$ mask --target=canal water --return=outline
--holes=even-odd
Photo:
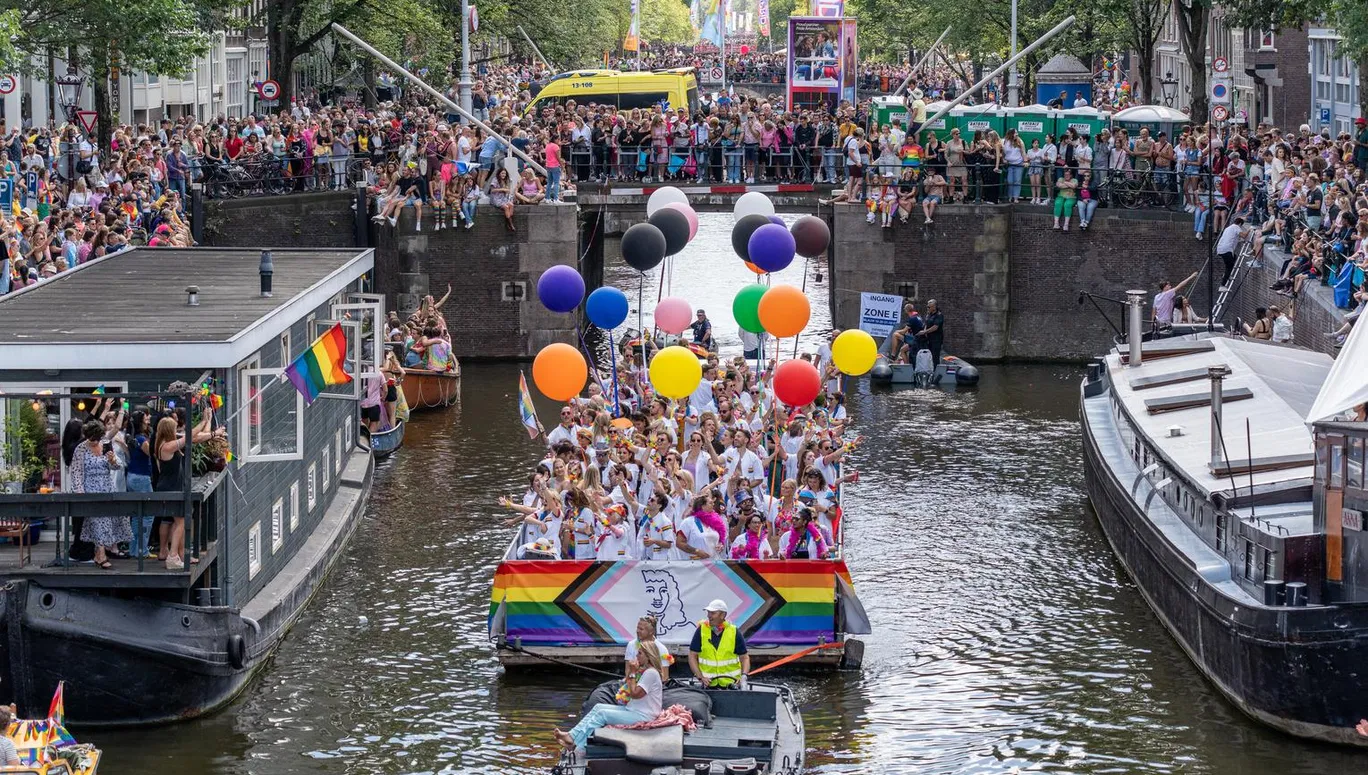
[[[1358,754],[1302,743],[1251,724],[1207,686],[1149,611],[1114,561],[1085,501],[1076,411],[1078,367],[1013,364],[983,368],[981,387],[963,392],[851,389],[850,412],[868,439],[853,460],[863,479],[849,491],[848,556],[855,583],[873,624],[861,673],[784,673],[802,703],[811,771],[821,773],[1319,773],[1359,771],[1367,760]],[[496,496],[518,492],[540,449],[518,425],[516,365],[467,366],[459,406],[414,417],[403,451],[378,469],[368,511],[336,573],[256,680],[231,708],[206,719],[159,729],[86,735],[106,748],[105,775],[191,772],[217,775],[307,773],[539,773],[554,763],[551,727],[568,724],[594,679],[567,671],[505,675],[492,658],[485,631],[491,572],[512,536],[495,504]],[[748,274],[728,249],[729,216],[704,216],[700,238],[673,267],[672,292],[709,311],[725,348],[737,345],[729,300]],[[826,284],[820,267],[798,265],[780,279],[801,284],[806,274],[817,335],[826,328]],[[946,309],[948,352],[970,311]],[[607,280],[634,292],[636,273],[615,264]]]

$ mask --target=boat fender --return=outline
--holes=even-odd
[[[961,361],[955,373],[955,379],[958,384],[970,385],[979,383],[979,372],[977,368]]]
[[[229,662],[234,669],[243,669],[246,664],[246,649],[245,640],[241,635],[233,634],[228,637],[227,642],[227,653]]]
[[[863,641],[852,639],[848,639],[844,642],[844,646],[841,661],[837,669],[844,670],[860,670],[864,654],[865,646]]]

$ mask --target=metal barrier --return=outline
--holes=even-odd
[[[267,152],[250,156],[213,162],[204,157],[195,157],[193,166],[199,169],[200,177],[190,182],[203,184],[206,198],[215,199],[278,195],[308,191],[351,190],[356,183],[366,181],[375,158],[367,154],[354,154],[341,157],[300,157],[291,155],[279,156]]]

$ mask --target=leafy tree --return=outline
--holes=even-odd
[[[1360,74],[1359,93],[1360,115],[1368,115],[1368,3],[1360,0],[1248,0],[1231,0],[1223,4],[1231,18],[1242,26],[1258,29],[1300,28],[1323,19],[1335,28],[1341,37],[1337,47],[1337,53],[1355,59]]]
[[[1107,11],[1116,26],[1115,31],[1116,37],[1123,47],[1137,53],[1136,85],[1133,93],[1147,103],[1156,103],[1158,96],[1155,91],[1156,81],[1153,73],[1155,50],[1166,19],[1170,0],[1106,0]]]
[[[1210,0],[1173,0],[1180,40],[1184,54],[1187,60],[1192,81],[1191,88],[1190,117],[1194,123],[1201,124],[1208,120],[1209,103],[1207,86],[1206,51],[1210,25],[1211,9]]]

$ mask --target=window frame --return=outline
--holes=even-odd
[[[304,421],[305,406],[303,394],[291,386],[296,398],[295,427],[295,451],[290,453],[277,453],[263,454],[256,451],[260,445],[254,448],[250,445],[251,437],[250,417],[239,422],[238,437],[240,454],[234,457],[243,465],[256,462],[273,462],[302,460],[304,443]],[[258,368],[240,368],[238,373],[240,394],[244,401],[261,399],[250,399],[251,378],[265,376],[275,377],[275,381],[266,384],[262,391],[273,386],[284,373],[283,368],[266,369]],[[256,411],[261,411],[259,406]]]

